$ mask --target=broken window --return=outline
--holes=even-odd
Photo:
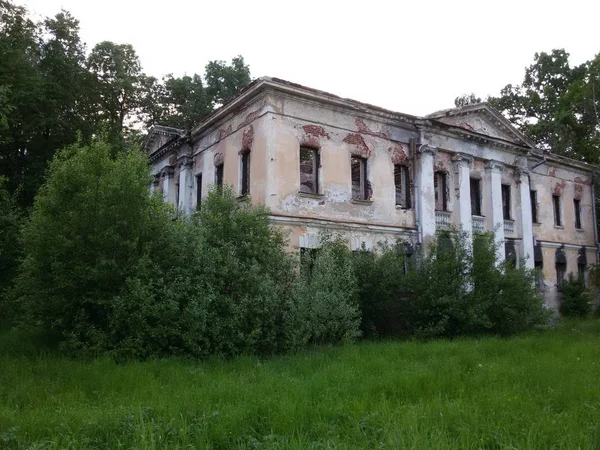
[[[534,246],[534,266],[536,271],[536,275],[535,282],[537,288],[540,289],[543,287],[543,266],[544,268],[543,259],[543,255],[541,246],[539,243]]]
[[[201,206],[202,196],[202,173],[201,173],[197,175],[196,176],[196,209],[199,210]]]
[[[435,206],[436,211],[448,211],[447,202],[447,174],[444,172],[435,172],[434,175]]]
[[[223,185],[224,165],[225,164],[220,164],[215,167],[215,183],[217,187],[221,188]]]
[[[395,198],[395,204],[405,209],[411,209],[410,183],[408,167],[402,165],[396,164],[394,167]]]
[[[302,147],[300,149],[300,192],[318,194],[319,192],[319,181],[318,177],[319,159],[319,154],[318,150]]]
[[[586,280],[585,279],[585,275],[587,268],[587,258],[586,251],[585,247],[582,247],[578,252],[577,265],[578,263],[578,275],[579,279],[583,281],[585,285]]]
[[[470,178],[470,183],[471,205],[472,215],[480,216],[482,215],[481,200],[481,183],[479,179]]]
[[[515,246],[514,241],[507,241],[504,246],[505,250],[505,259],[514,269],[517,265],[517,260],[518,260]]]
[[[537,191],[533,190],[530,190],[531,211],[532,217],[532,222],[534,223],[538,223],[537,204]]]
[[[557,226],[562,226],[561,207],[561,200],[560,196],[556,195],[553,195],[553,199],[554,219],[554,224]]]
[[[240,164],[241,176],[240,196],[244,196],[249,195],[250,191],[250,152],[246,151],[241,154]]]
[[[511,190],[510,185],[501,185],[502,206],[503,210],[503,219],[507,220],[511,220]]]
[[[557,249],[555,257],[555,262],[557,281],[557,286],[558,290],[561,290],[566,280],[567,264],[566,256],[563,247]]]
[[[368,200],[369,196],[368,193],[367,170],[367,159],[360,157],[352,156],[351,161],[352,199],[359,200]]]
[[[574,203],[575,223],[575,227],[576,229],[580,229],[582,228],[581,219],[581,211],[580,200],[578,199],[574,199]]]

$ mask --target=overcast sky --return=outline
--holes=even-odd
[[[525,67],[532,63],[534,53],[564,47],[571,55],[571,64],[580,64],[600,52],[600,35],[598,28],[600,0],[542,1],[533,0],[469,1],[464,0],[396,1],[350,1],[306,0],[295,2],[278,1],[94,0],[15,0],[40,15],[54,15],[63,7],[80,20],[81,36],[89,49],[102,40],[132,44],[140,57],[145,73],[160,77],[168,72],[177,75],[203,73],[207,62],[215,59],[228,60],[239,54],[243,55],[254,78],[266,75],[282,78],[339,95],[410,114],[421,115],[452,106],[454,98],[463,93],[474,92],[481,97],[497,93],[508,83],[518,84],[522,81]]]

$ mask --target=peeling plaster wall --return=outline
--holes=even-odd
[[[268,179],[267,204],[275,215],[309,219],[313,218],[360,225],[372,224],[390,228],[389,236],[398,236],[398,228],[415,229],[414,209],[402,210],[395,203],[394,164],[403,164],[409,168],[411,183],[411,198],[414,202],[413,162],[409,150],[408,140],[411,134],[405,130],[349,113],[344,113],[294,99],[270,96],[272,112],[268,114],[269,130],[267,148]],[[319,149],[320,158],[318,195],[300,194],[299,151],[301,146]],[[367,159],[368,180],[370,188],[370,202],[357,202],[352,200],[350,159],[353,154]],[[407,142],[401,142],[391,139],[390,135],[405,136]],[[300,244],[299,238],[294,231],[292,239]],[[374,241],[373,237],[363,239],[366,243]],[[386,232],[379,231],[382,237]]]

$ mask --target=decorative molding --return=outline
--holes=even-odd
[[[504,164],[498,161],[494,160],[488,160],[485,164],[485,169],[491,171],[496,171],[500,172],[504,170],[505,166]]]
[[[417,149],[417,153],[420,155],[427,154],[427,153],[433,156],[434,157],[437,153],[437,148],[426,144],[421,144]]]

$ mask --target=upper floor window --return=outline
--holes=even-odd
[[[581,209],[580,200],[578,199],[574,199],[574,204],[575,224],[575,228],[578,229],[582,229],[581,216]]]
[[[224,172],[224,164],[220,164],[216,166],[215,167],[215,182],[216,186],[220,188],[221,187],[223,186]]]
[[[241,173],[240,188],[240,195],[245,196],[250,194],[250,151],[243,151],[240,156],[240,169]]]
[[[510,185],[502,185],[501,188],[502,201],[503,215],[503,219],[507,220],[511,219],[511,190]]]
[[[200,210],[202,199],[202,173],[199,173],[196,177],[196,209]]]
[[[553,195],[553,200],[554,220],[554,224],[557,226],[562,226],[561,205],[561,197],[557,195]]]
[[[394,167],[395,198],[395,204],[405,209],[411,209],[410,184],[408,167],[403,165],[396,164]]]
[[[534,223],[538,223],[537,204],[537,191],[533,190],[530,190],[531,213],[532,217],[532,222]]]
[[[320,163],[319,160],[319,154],[318,150],[302,147],[301,146],[300,151],[299,170],[300,168],[300,192],[318,194],[319,192],[319,184],[318,171]]]
[[[367,160],[364,158],[356,156],[351,156],[351,169],[352,191],[352,198],[356,200],[368,200],[369,197],[368,192],[367,169]]]
[[[447,174],[444,172],[435,172],[434,175],[435,206],[436,211],[448,211],[447,198]]]
[[[471,178],[470,181],[471,206],[472,215],[480,216],[482,215],[481,200],[481,181],[478,179]]]

